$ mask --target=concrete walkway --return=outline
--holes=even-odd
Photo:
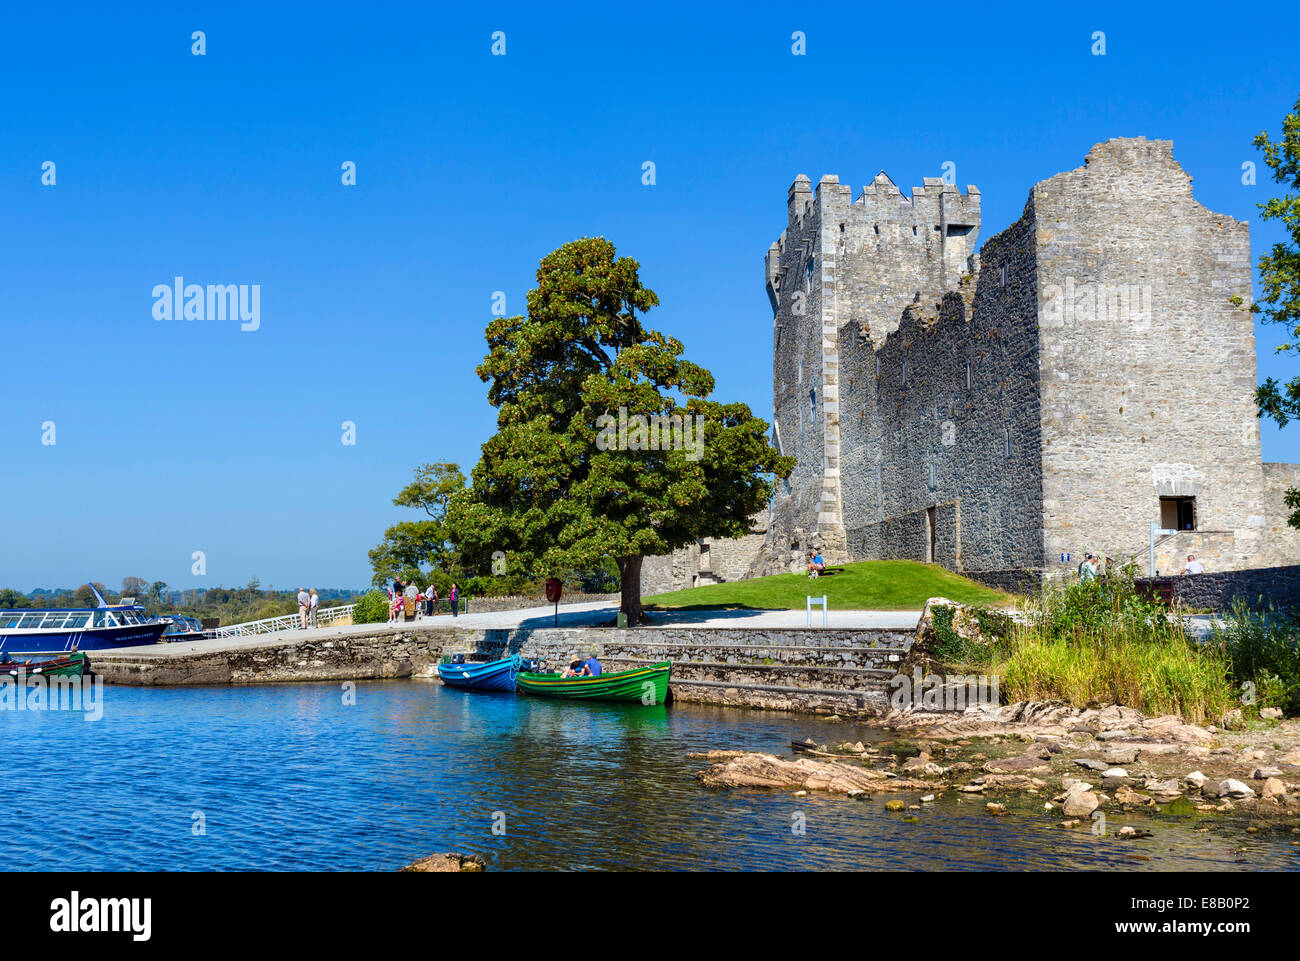
[[[92,657],[104,654],[145,654],[157,656],[178,656],[198,653],[260,648],[343,637],[353,634],[372,634],[388,624],[368,624],[297,629],[233,637],[159,644],[92,653]],[[651,627],[701,627],[747,629],[807,628],[806,611],[769,611],[706,609],[651,612]],[[396,630],[501,630],[550,628],[556,625],[553,605],[515,610],[463,614],[455,618],[447,614],[390,625]],[[879,629],[914,630],[921,615],[919,611],[828,611],[827,629]],[[599,627],[613,623],[618,610],[617,602],[591,602],[559,605],[559,628]],[[813,611],[813,628],[822,628],[820,610]]]

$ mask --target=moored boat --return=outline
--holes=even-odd
[[[0,677],[6,676],[15,677],[23,676],[27,677],[82,676],[86,669],[86,659],[84,653],[73,651],[66,657],[40,661],[19,661],[8,659],[0,662]]]
[[[473,690],[500,691],[514,692],[516,688],[516,679],[523,659],[518,654],[489,662],[448,661],[438,665],[438,674],[443,683],[454,687]]]
[[[530,694],[554,698],[600,700],[641,703],[648,705],[663,705],[666,700],[672,662],[662,662],[656,664],[630,670],[593,676],[564,678],[557,673],[520,672],[517,679],[518,689]]]
[[[147,613],[143,607],[132,603],[109,605],[92,585],[92,590],[100,605],[94,608],[0,610],[0,654],[13,655],[21,654],[44,655],[64,654],[77,650],[101,650],[152,644],[157,642],[168,625]]]
[[[180,615],[165,615],[160,618],[166,626],[160,640],[164,642],[170,642],[206,639],[207,635],[199,619],[190,616]]]

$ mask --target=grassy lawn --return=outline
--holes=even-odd
[[[1010,596],[950,572],[938,566],[909,561],[893,560],[846,564],[842,573],[811,580],[804,574],[784,574],[699,587],[646,597],[643,602],[647,608],[717,608],[804,609],[807,595],[827,595],[830,609],[920,610],[929,597],[942,596],[957,602],[980,605],[996,605],[1011,602]]]

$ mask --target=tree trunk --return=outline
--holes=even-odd
[[[620,612],[626,615],[628,626],[635,626],[646,621],[641,602],[641,573],[643,556],[616,558],[621,580]]]

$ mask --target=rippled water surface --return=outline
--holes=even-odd
[[[354,705],[345,705],[340,684],[168,689],[105,687],[103,719],[91,723],[70,712],[0,712],[0,731],[9,761],[6,830],[0,833],[0,863],[7,869],[107,870],[392,869],[431,853],[452,850],[484,856],[495,869],[1184,869],[1295,869],[1300,861],[1288,835],[1197,834],[1186,821],[1145,821],[1156,836],[1136,843],[1060,830],[1051,814],[989,818],[980,800],[950,798],[917,813],[919,824],[885,812],[882,798],[863,803],[828,797],[791,798],[788,792],[709,791],[691,776],[705,765],[685,757],[691,751],[736,747],[786,754],[791,738],[863,738],[869,732],[798,716],[678,704],[666,708],[546,702],[522,696],[467,694],[422,681],[357,683]],[[799,813],[806,824],[802,836],[791,830]]]

